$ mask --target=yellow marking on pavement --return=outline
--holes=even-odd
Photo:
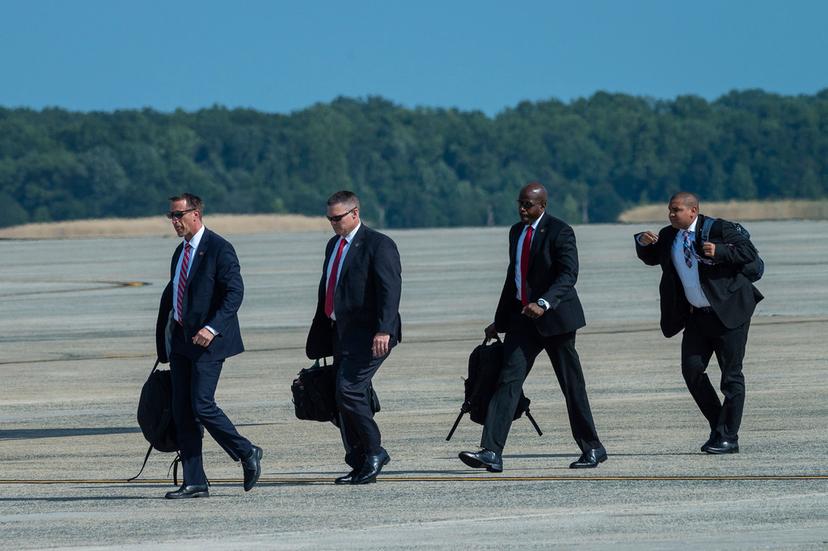
[[[529,476],[505,476],[501,475],[479,476],[472,475],[440,476],[380,476],[377,481],[388,482],[513,482],[586,481],[590,482],[615,481],[691,482],[696,481],[789,481],[828,480],[828,475],[819,474],[815,475],[690,475],[660,476],[614,475],[601,476],[589,475],[583,476],[545,475]],[[82,484],[97,485],[123,484],[130,485],[171,484],[171,479],[145,479],[128,482],[124,479],[0,479],[0,485],[11,485],[15,484],[26,485],[78,485]],[[321,484],[332,483],[335,475],[327,477],[261,477],[258,484]],[[240,484],[242,479],[212,479],[211,484]]]

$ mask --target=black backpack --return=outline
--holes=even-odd
[[[148,378],[142,388],[137,411],[137,417],[138,423],[145,438],[150,444],[140,471],[128,481],[136,480],[141,474],[153,449],[163,452],[178,452],[175,426],[172,413],[172,391],[171,374],[169,370],[156,370],[161,360],[157,360]],[[174,484],[177,484],[177,468],[181,458],[177,455],[170,467],[173,471]]]
[[[291,392],[295,410],[295,414],[298,419],[325,422],[331,421],[334,425],[339,426],[339,416],[336,401],[336,377],[337,367],[335,363],[328,365],[327,360],[323,357],[323,365],[317,359],[312,366],[301,370],[291,385]],[[372,385],[369,385],[368,390],[372,412],[377,413],[381,409],[379,401]]]
[[[479,424],[484,424],[489,404],[496,389],[499,377],[503,364],[503,344],[498,336],[494,343],[488,344],[488,339],[484,339],[483,343],[477,346],[470,355],[468,363],[468,377],[465,381],[465,400],[457,417],[446,439],[447,441],[451,439],[463,415],[468,412],[472,421]],[[525,413],[539,435],[543,434],[530,412],[529,406],[531,402],[522,392],[513,419],[518,419]]]
[[[755,282],[761,279],[764,273],[765,267],[763,259],[759,256],[758,252],[753,244],[750,240],[751,236],[747,229],[740,224],[735,222],[731,222],[734,226],[735,230],[748,240],[752,249],[756,252],[755,260],[743,266],[740,272],[752,282]],[[710,235],[713,225],[717,218],[713,217],[705,216],[701,231],[699,245],[710,241]]]

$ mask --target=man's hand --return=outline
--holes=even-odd
[[[521,314],[530,318],[531,319],[536,319],[542,316],[546,311],[541,306],[536,303],[530,303],[522,308]]]
[[[382,332],[378,332],[374,337],[372,347],[373,357],[378,358],[384,356],[388,353],[390,349],[389,345],[390,341],[390,334]]]
[[[204,347],[208,347],[212,341],[214,337],[213,333],[205,328],[201,328],[198,332],[192,339],[193,344]]]
[[[646,231],[638,235],[640,244],[645,246],[653,244],[658,241],[658,235],[650,231]]]
[[[498,333],[495,326],[495,323],[491,323],[491,324],[484,328],[484,333],[486,340],[496,339],[498,337]]]
[[[715,254],[715,244],[710,242],[705,242],[702,247],[704,254],[708,257],[713,258]]]

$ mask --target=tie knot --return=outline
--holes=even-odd
[[[191,244],[188,241],[185,245],[185,249],[188,251],[190,251],[192,248]]]

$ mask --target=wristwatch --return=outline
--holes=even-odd
[[[546,311],[550,308],[550,304],[544,299],[542,298],[537,300],[537,304],[543,308],[545,312]]]

